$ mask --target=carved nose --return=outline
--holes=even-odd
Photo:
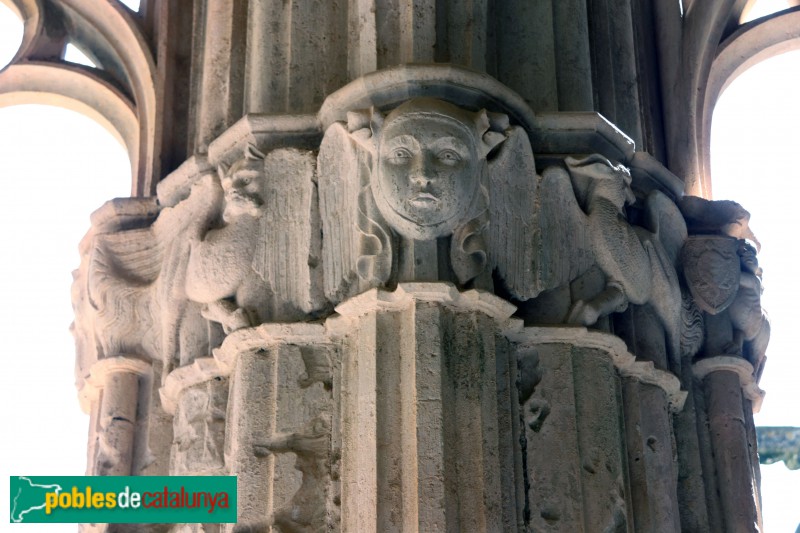
[[[413,185],[423,188],[427,188],[436,177],[435,171],[427,158],[420,157],[415,160],[410,172],[410,180]]]
[[[422,190],[428,189],[431,184],[431,179],[428,177],[418,172],[411,175],[410,179],[411,183]]]

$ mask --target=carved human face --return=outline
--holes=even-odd
[[[761,276],[761,270],[758,264],[757,253],[756,249],[745,241],[741,239],[739,242],[738,251],[742,268],[746,271],[758,276]]]
[[[254,216],[258,215],[265,199],[263,160],[257,160],[243,159],[234,164],[222,179],[221,183],[225,196],[226,203],[225,210],[225,218],[246,214]]]
[[[386,219],[398,232],[407,237],[423,240],[427,240],[452,233],[457,224],[465,218],[476,194],[479,184],[479,166],[474,131],[456,118],[433,112],[413,112],[388,119],[381,132],[378,147],[377,176],[373,181],[373,191],[379,208]]]

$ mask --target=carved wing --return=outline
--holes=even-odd
[[[587,217],[578,204],[569,173],[562,167],[550,167],[543,172],[539,185],[538,239],[537,248],[540,252],[537,261],[537,273],[540,290],[549,290],[563,285],[577,278],[592,266],[594,261]]]
[[[569,176],[563,168],[548,168],[541,177],[536,175],[535,163],[528,137],[522,128],[514,127],[508,130],[508,138],[501,144],[499,154],[489,162],[490,184],[490,252],[492,263],[513,295],[522,300],[533,298],[543,291],[554,288],[569,282],[591,266],[592,260],[584,215],[576,201]]]
[[[353,284],[358,282],[357,263],[360,252],[359,237],[356,224],[358,213],[359,194],[361,182],[367,180],[369,176],[361,176],[367,170],[362,159],[365,155],[352,140],[344,124],[337,122],[328,128],[322,141],[318,157],[318,176],[319,198],[323,238],[322,248],[323,260],[324,294],[331,302],[340,302],[348,295]]]
[[[514,296],[524,300],[534,297],[540,292],[535,275],[536,259],[533,245],[535,226],[534,218],[537,182],[535,164],[529,140],[525,131],[519,127],[512,127],[507,132],[507,139],[501,144],[498,154],[488,162],[489,176],[490,250],[490,261]]]
[[[655,234],[667,253],[673,267],[677,267],[680,252],[688,236],[686,223],[677,205],[665,195],[659,191],[652,191],[645,200],[645,214],[643,225],[646,229]]]
[[[87,291],[89,303],[96,312],[93,326],[98,328],[97,347],[103,356],[129,352],[143,352],[155,357],[158,353],[160,338],[155,314],[149,298],[151,285],[159,274],[164,250],[156,240],[151,228],[146,228],[99,235],[95,237],[88,270]]]
[[[256,240],[252,266],[272,293],[276,305],[290,306],[278,315],[284,316],[298,310],[307,313],[321,306],[320,298],[314,293],[318,285],[313,275],[316,271],[314,257],[319,256],[319,222],[317,218],[316,199],[314,187],[315,158],[312,152],[295,149],[279,149],[269,153],[265,159],[266,190],[264,212],[261,222],[261,235]]]
[[[144,285],[152,282],[158,277],[163,259],[164,247],[151,228],[146,228],[98,235],[95,239],[95,250],[93,257],[91,270],[93,275],[110,275],[127,281],[133,285]]]
[[[680,287],[677,271],[681,250],[688,237],[686,223],[677,206],[665,195],[658,191],[652,191],[645,200],[645,205],[643,225],[646,229],[636,227],[637,233],[650,258],[651,286],[650,303],[666,328],[670,351],[676,364],[679,365],[681,344],[688,351],[700,349],[693,346],[697,341],[691,338],[696,334],[693,329],[692,303],[686,301],[688,297]],[[686,332],[682,343],[681,332]],[[689,329],[681,328],[687,325]]]

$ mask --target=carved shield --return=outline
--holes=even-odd
[[[682,250],[682,260],[685,277],[691,293],[699,307],[710,314],[716,314],[724,310],[733,302],[739,286],[741,271],[739,257],[737,252],[738,244],[737,239],[723,236],[693,236],[688,238]]]

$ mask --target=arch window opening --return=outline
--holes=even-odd
[[[22,20],[19,17],[16,12],[0,1],[0,69],[4,68],[15,56],[22,42],[24,29]]]
[[[72,43],[67,43],[64,53],[64,60],[70,62],[96,68],[97,66],[79,47]]]
[[[88,227],[88,214],[111,198],[130,195],[130,164],[124,148],[98,124],[74,112],[43,106],[0,107],[0,178],[5,180],[6,190],[0,197],[6,261],[0,289],[5,297],[3,323],[5,338],[18,340],[5,348],[12,377],[3,391],[5,427],[22,436],[6,445],[6,468],[14,470],[3,474],[75,475],[82,473],[86,463],[86,416],[81,414],[69,376],[74,364],[74,347],[68,328],[73,315],[70,303],[70,271],[78,267],[78,244]],[[793,238],[793,202],[800,187],[800,167],[790,160],[800,145],[800,101],[796,96],[800,87],[800,52],[768,60],[745,73],[728,88],[717,103],[712,134],[712,162],[715,198],[739,200],[752,214],[752,226],[763,246],[759,259],[765,271],[764,307],[772,314],[773,334],[766,371],[761,386],[769,392],[756,424],[800,426],[799,400],[793,385],[800,367],[790,337],[800,290],[794,283],[796,245]],[[800,471],[792,473],[780,465],[762,468],[766,531],[793,531],[800,521]],[[22,24],[15,12],[0,1],[0,69],[12,59],[22,41]],[[755,0],[742,22],[759,18],[799,3],[795,0]],[[95,67],[96,65],[71,42],[65,48],[64,60]],[[752,86],[737,102],[733,98],[741,83],[752,76]],[[138,0],[119,0],[135,13],[141,8]],[[50,527],[52,531],[75,531],[74,524]],[[761,67],[777,70],[784,78],[769,77]]]
[[[78,243],[89,228],[89,214],[110,198],[130,195],[130,163],[125,149],[113,135],[97,122],[74,111],[44,105],[17,105],[0,109],[0,176],[4,190],[0,197],[0,225],[3,229],[3,261],[0,289],[4,302],[0,309],[0,321],[8,370],[6,382],[1,392],[4,427],[15,437],[4,440],[2,476],[19,475],[82,475],[86,467],[86,444],[89,417],[81,412],[73,379],[75,355],[74,343],[69,328],[73,318],[71,299],[72,270],[79,266]],[[53,532],[75,532],[75,524],[51,524]],[[8,495],[7,483],[2,490]]]
[[[140,9],[141,0],[119,0],[120,2],[121,3],[130,9],[135,12],[138,12]]]
[[[796,237],[797,200],[800,196],[800,167],[796,162],[800,139],[800,100],[796,97],[800,89],[800,50],[776,56],[754,66],[735,79],[720,97],[714,110],[711,138],[712,187],[714,199],[730,199],[740,202],[751,214],[751,227],[761,243],[759,262],[764,270],[762,303],[771,320],[771,336],[766,367],[760,385],[767,393],[760,412],[755,417],[756,426],[800,426],[800,396],[795,382],[800,368],[794,335],[800,291],[796,273],[800,252]],[[800,470],[790,471],[782,463],[761,466],[764,521],[766,531],[794,531],[800,522],[800,511],[796,504],[800,496]]]
[[[744,24],[753,20],[784,10],[798,3],[793,0],[751,0],[742,12],[740,20],[740,24]]]

